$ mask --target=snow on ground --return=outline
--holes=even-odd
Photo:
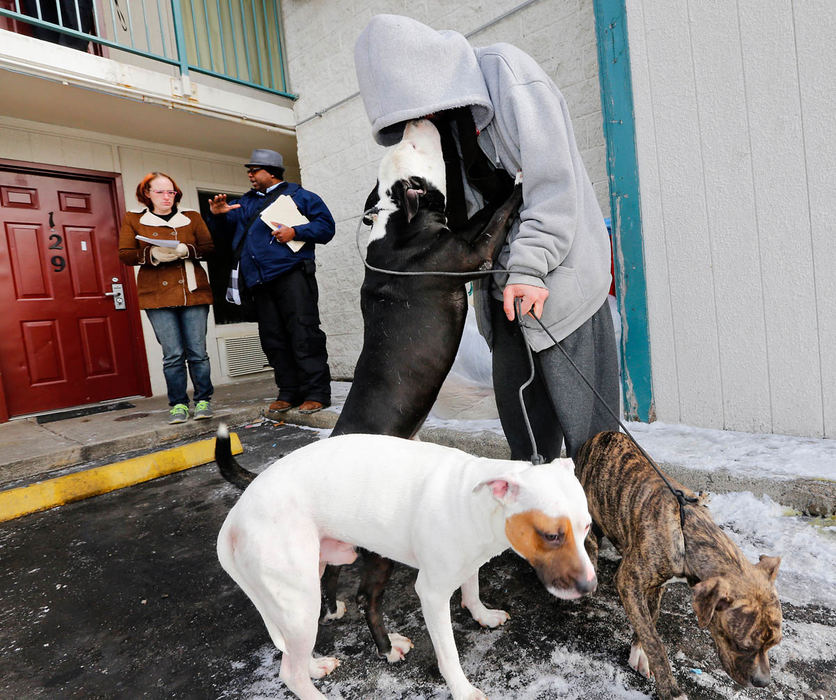
[[[832,610],[836,607],[836,522],[802,517],[765,496],[758,498],[749,492],[712,495],[708,505],[717,523],[729,534],[753,563],[762,554],[782,556],[777,585],[781,601],[797,606],[820,606]],[[555,643],[548,659],[534,658],[529,649],[520,646],[512,667],[493,648],[502,632],[487,635],[478,630],[465,633],[459,648],[464,672],[490,697],[499,700],[534,700],[540,698],[559,698],[567,700],[633,700],[652,697],[630,687],[633,672],[623,660],[582,653]],[[642,444],[660,461],[704,468],[723,466],[740,472],[743,465],[757,474],[783,479],[788,475],[821,476],[831,470],[836,454],[828,442],[779,436],[763,436],[692,429],[682,426],[629,424]],[[782,643],[770,652],[775,680],[799,692],[797,697],[816,697],[796,669],[798,659],[831,666],[836,655],[836,627],[793,619],[784,621]],[[426,676],[418,689],[412,686],[416,679],[404,675],[405,666],[382,666],[375,681],[374,697],[437,700],[450,697],[441,678],[429,683]],[[268,645],[261,649],[261,665],[245,694],[249,698],[292,698],[278,677],[279,654]],[[692,670],[693,678],[709,697],[734,699],[750,696],[731,684],[719,666]],[[351,700],[357,698],[362,679],[352,678],[348,669],[329,678],[326,696]],[[472,429],[472,422],[501,433],[498,420],[467,421],[430,419],[427,425],[448,427],[455,430]],[[355,625],[343,643],[348,647],[368,649],[364,625]],[[618,554],[609,546],[601,552],[607,558]],[[672,661],[683,652],[668,648]],[[327,437],[329,430],[320,430],[321,437]],[[679,662],[689,668],[686,658]]]
[[[706,429],[658,422],[653,423],[625,422],[626,426],[643,448],[660,464],[675,464],[687,468],[710,471],[726,470],[742,477],[765,477],[777,479],[810,478],[836,480],[836,440]],[[451,374],[443,389],[439,401],[424,424],[427,428],[443,428],[468,433],[487,431],[499,435],[503,434],[496,411],[491,390],[460,375]],[[350,386],[347,382],[334,382],[333,405],[336,410],[340,410]]]
[[[836,521],[804,518],[768,498],[746,493],[713,494],[708,505],[716,521],[733,538],[753,563],[762,554],[782,556],[777,585],[781,601],[794,605],[836,609]],[[704,429],[656,422],[651,424],[629,422],[627,428],[656,461],[699,470],[727,470],[742,477],[776,479],[809,478],[836,480],[836,440],[831,440]],[[463,646],[462,664],[467,675],[480,677],[480,686],[490,697],[504,699],[571,698],[644,698],[649,696],[630,688],[625,679],[632,671],[625,665],[610,663],[609,659],[592,657],[556,645],[548,662],[528,659],[522,649],[519,666],[512,671],[501,664],[486,675],[485,659],[490,657],[494,637],[474,633]],[[466,432],[488,431],[502,436],[483,356],[474,360],[458,361],[424,426]],[[836,630],[831,626],[795,620],[784,623],[784,641],[771,654],[776,678],[792,676],[793,659],[821,660],[830,665],[836,653]],[[282,685],[275,676],[275,657],[265,649],[263,675],[248,691],[249,697],[284,697]],[[698,684],[721,697],[736,697],[721,669],[707,669],[697,677]],[[404,679],[398,667],[384,668],[378,680],[379,697],[396,697],[404,691]],[[346,680],[329,687],[329,697],[354,697],[351,681]],[[334,382],[333,407],[339,412],[351,384]],[[442,683],[436,691],[409,697],[431,699],[448,697]],[[463,345],[473,341],[466,331]],[[479,345],[471,343],[469,353]]]
[[[556,646],[547,661],[538,662],[528,658],[524,649],[520,650],[517,667],[512,669],[503,664],[491,665],[491,645],[496,636],[475,631],[460,641],[462,669],[473,683],[478,676],[478,687],[493,700],[535,700],[545,698],[559,698],[563,700],[643,700],[652,696],[630,688],[626,677],[634,672],[627,666],[616,667],[606,660],[568,650],[562,646]],[[412,700],[449,700],[450,693],[440,676],[430,690],[410,688],[403,664],[381,665],[375,675],[374,698],[408,698]],[[294,698],[277,676],[281,654],[266,644],[259,652],[260,665],[243,695],[251,700]],[[314,682],[330,699],[355,700],[358,696],[358,679],[346,678],[343,670],[339,668],[336,674],[327,678],[327,690],[322,682]],[[351,632],[353,643],[368,648],[367,631],[362,627]],[[335,680],[337,674],[344,678]]]
[[[633,672],[628,666],[616,667],[604,660],[556,646],[547,662],[523,662],[509,679],[508,668],[499,665],[481,686],[490,698],[502,700],[535,700],[543,698],[559,698],[569,700],[636,700],[650,697],[641,692],[629,688],[625,677]],[[476,644],[462,660],[466,674],[473,668],[481,668],[484,676],[485,659],[490,657],[489,650],[480,648]]]
[[[766,496],[759,499],[749,492],[713,495],[708,505],[716,522],[733,538],[750,560],[756,562],[760,554],[780,555],[782,559],[776,584],[781,600],[797,605],[816,604],[836,609],[836,526],[792,514]]]
[[[784,479],[799,477],[836,480],[836,440],[706,429],[656,422],[650,424],[631,422],[626,424],[631,433],[657,462],[678,464],[684,467],[708,470],[727,470],[739,476],[767,476],[771,478]]]

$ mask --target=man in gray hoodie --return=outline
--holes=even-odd
[[[490,196],[475,172],[494,171],[522,177],[523,204],[498,261],[508,274],[493,275],[475,285],[475,307],[479,328],[492,350],[494,387],[502,425],[515,459],[529,459],[532,449],[516,392],[530,375],[524,342],[534,351],[536,380],[526,391],[526,405],[539,451],[547,462],[559,456],[564,439],[568,456],[573,457],[588,438],[602,430],[618,430],[617,423],[580,378],[577,372],[529,312],[541,321],[610,406],[617,412],[619,397],[616,343],[607,298],[611,281],[609,240],[603,217],[577,147],[566,103],[558,88],[532,58],[509,43],[474,49],[457,31],[437,31],[411,18],[380,14],[372,19],[356,41],[355,64],[360,90],[376,142],[387,146],[399,142],[406,120],[429,116],[437,122],[444,141],[445,130],[454,138],[445,149],[445,159],[453,148],[468,216],[474,214]],[[456,188],[448,179],[448,218],[454,227]],[[515,299],[521,300],[522,332],[515,318]]]

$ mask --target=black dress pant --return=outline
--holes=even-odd
[[[318,292],[313,263],[307,261],[270,281],[251,288],[256,308],[261,346],[274,372],[276,384],[279,390],[277,399],[297,404],[307,400],[318,401],[326,405],[330,404],[331,389],[325,333],[320,327],[318,308]]]

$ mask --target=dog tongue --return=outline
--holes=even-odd
[[[419,205],[419,196],[426,193],[422,190],[412,188],[408,188],[405,192],[407,208],[407,217],[408,221],[411,221],[418,211]]]

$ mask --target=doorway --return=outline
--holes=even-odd
[[[121,209],[121,179],[118,174],[54,168],[0,160],[0,295],[5,310],[0,315],[0,422],[11,417],[151,393],[133,271],[118,261],[118,235]]]

